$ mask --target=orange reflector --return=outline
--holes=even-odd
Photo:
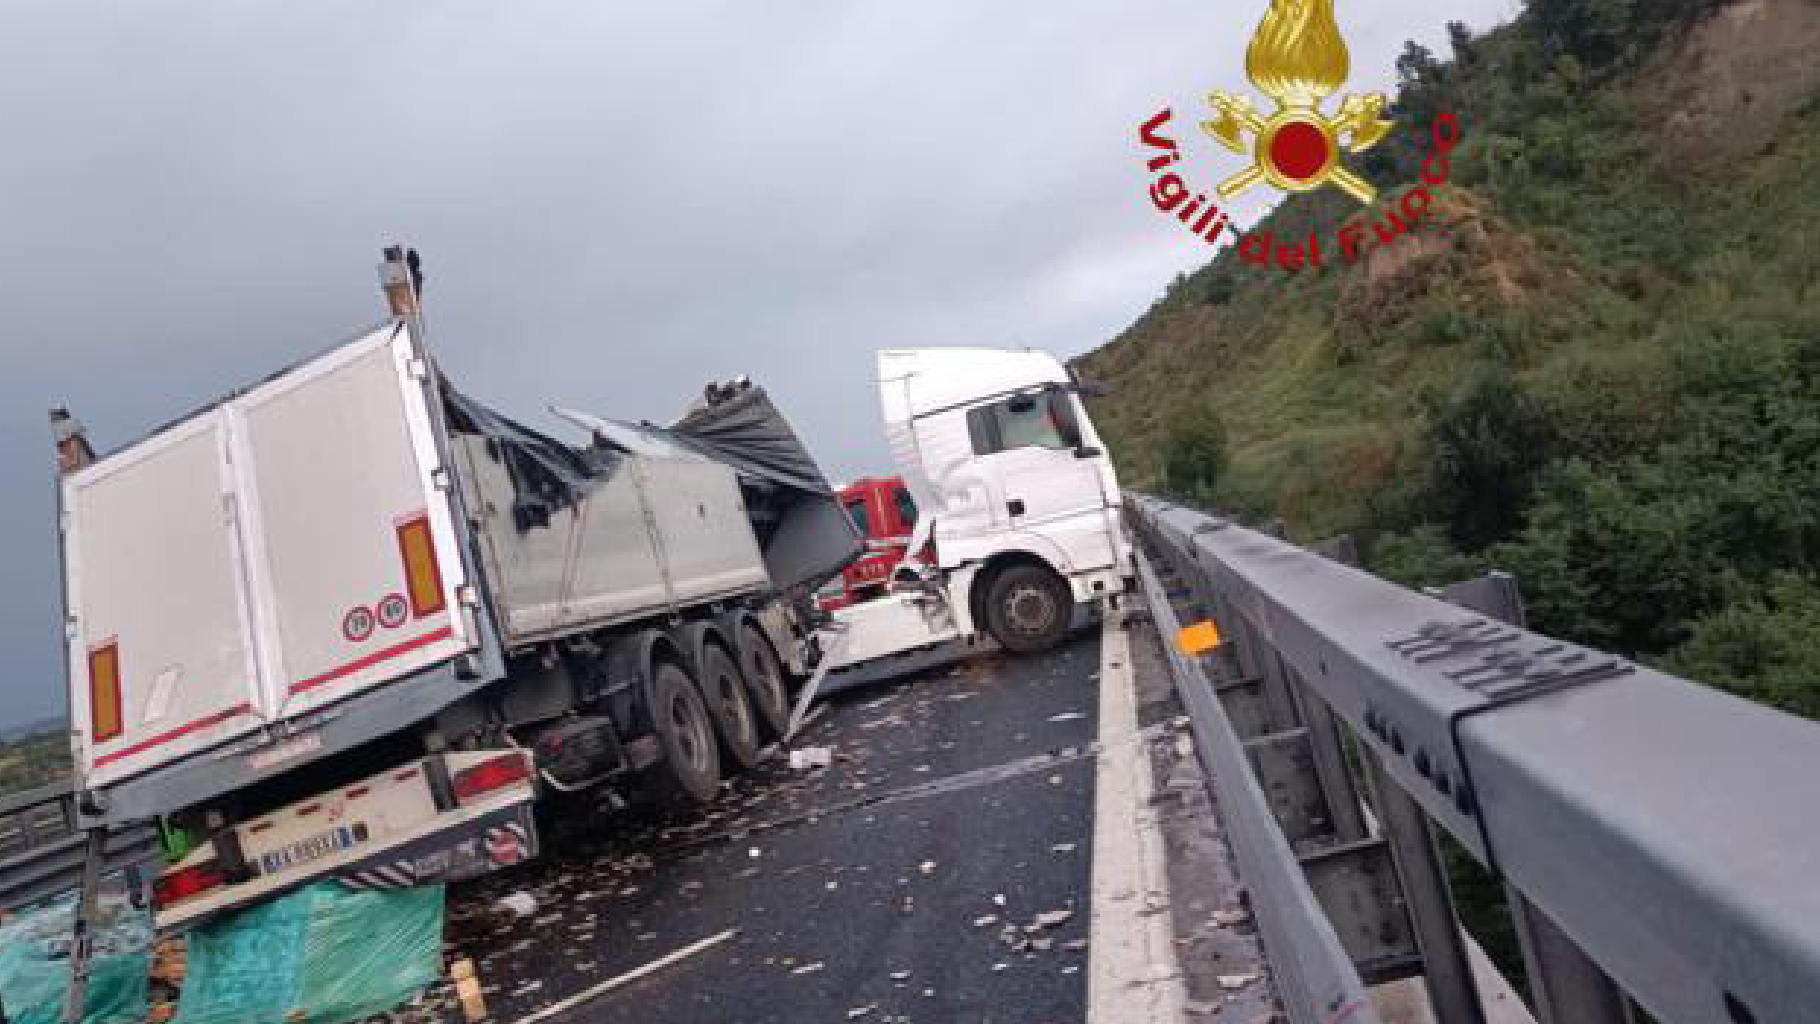
[[[1181,628],[1178,632],[1177,642],[1180,649],[1186,654],[1198,656],[1218,648],[1222,642],[1217,625],[1211,619]]]
[[[406,576],[406,584],[414,616],[419,618],[443,610],[445,603],[441,578],[428,516],[421,513],[402,522],[397,528],[400,550]]]
[[[104,741],[119,736],[123,731],[122,696],[117,643],[110,643],[105,646],[91,651],[89,655],[89,678],[91,694],[91,717],[94,741]]]

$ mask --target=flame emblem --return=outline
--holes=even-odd
[[[1344,84],[1349,73],[1349,54],[1334,15],[1333,0],[1273,0],[1252,38],[1246,54],[1247,76],[1257,89],[1275,100],[1276,112],[1267,118],[1254,110],[1249,98],[1216,91],[1208,97],[1216,115],[1201,126],[1216,140],[1235,153],[1252,156],[1253,165],[1221,183],[1216,191],[1228,200],[1264,180],[1287,192],[1308,192],[1331,182],[1363,203],[1371,203],[1377,191],[1371,184],[1339,164],[1342,138],[1351,153],[1364,152],[1382,140],[1393,124],[1383,118],[1386,102],[1382,93],[1347,95],[1331,120],[1320,109],[1321,102]],[[1247,133],[1255,140],[1247,147]]]

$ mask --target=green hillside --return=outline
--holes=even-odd
[[[1231,250],[1176,282],[1134,325],[1079,363],[1083,375],[1113,388],[1093,409],[1128,481],[1247,516],[1281,516],[1301,540],[1353,531],[1378,572],[1413,583],[1436,583],[1496,566],[1518,574],[1537,628],[1649,659],[1808,715],[1820,716],[1820,184],[1820,6],[1804,0],[1532,0],[1516,22],[1474,39],[1457,25],[1445,60],[1412,45],[1400,61],[1395,133],[1354,166],[1379,185],[1417,182],[1436,110],[1454,110],[1465,131],[1433,208],[1433,226],[1350,265],[1338,260],[1295,274],[1242,264]],[[1328,188],[1285,201],[1261,226],[1296,239],[1343,222],[1358,204]]]

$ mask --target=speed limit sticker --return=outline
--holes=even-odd
[[[400,594],[389,594],[377,604],[377,616],[379,624],[387,628],[396,628],[404,624],[408,617],[410,609],[406,598]]]
[[[355,606],[346,613],[342,622],[342,630],[345,638],[351,642],[359,643],[365,641],[373,634],[375,627],[375,616],[372,610],[364,606]]]

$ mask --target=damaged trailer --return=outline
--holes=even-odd
[[[155,885],[158,927],[179,928],[327,877],[364,890],[464,879],[538,854],[533,802],[540,796],[635,780],[680,801],[705,802],[785,724],[794,687],[820,656],[805,615],[813,589],[860,554],[863,544],[813,461],[761,389],[744,382],[712,387],[671,429],[564,414],[591,434],[586,446],[571,446],[510,420],[455,390],[436,368],[423,341],[414,263],[394,248],[380,269],[395,315],[383,325],[95,461],[66,460],[60,495],[74,748],[86,825],[157,818],[170,862]]]

